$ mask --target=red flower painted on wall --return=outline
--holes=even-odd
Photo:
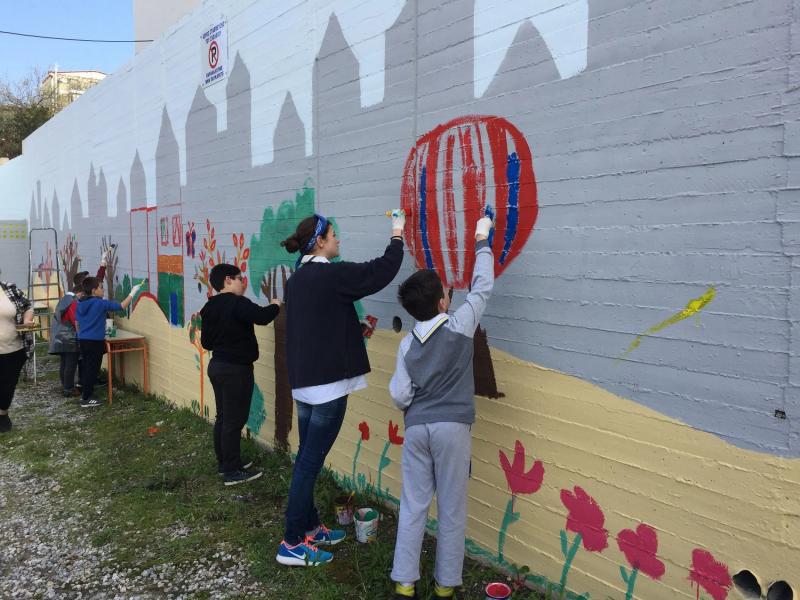
[[[568,510],[566,529],[580,535],[585,550],[600,552],[608,546],[608,532],[604,527],[604,515],[597,502],[580,487],[576,486],[573,493],[568,490],[561,490],[561,498],[562,502]]]
[[[689,578],[697,588],[697,597],[699,598],[701,588],[711,595],[714,600],[725,600],[732,584],[732,580],[727,566],[719,561],[708,551],[701,549],[695,549],[692,553],[692,565]]]
[[[393,424],[392,420],[389,421],[388,430],[389,440],[391,444],[398,445],[402,445],[404,442],[404,437],[398,435],[399,428],[399,424]]]
[[[565,529],[560,532],[562,554],[564,555],[565,561],[560,582],[560,588],[563,592],[566,588],[567,576],[576,553],[581,543],[588,552],[602,552],[608,545],[608,532],[604,527],[605,516],[597,502],[580,487],[575,485],[573,492],[562,488],[560,496],[562,502],[568,511]],[[567,531],[571,531],[577,534],[570,546],[568,542]]]
[[[515,443],[514,461],[510,464],[508,458],[502,450],[499,451],[499,456],[500,462],[505,474],[509,488],[514,495],[519,494],[531,494],[537,492],[541,487],[544,475],[544,468],[541,461],[535,461],[529,471],[525,472],[525,448],[518,439]]]
[[[369,427],[366,421],[363,421],[357,425],[360,432],[360,436],[357,442],[356,450],[354,455],[352,469],[352,483],[355,489],[357,485],[356,471],[357,463],[361,448],[364,441],[368,441],[370,434]],[[361,485],[362,489],[365,486]]]
[[[544,475],[544,469],[542,461],[535,461],[529,470],[525,472],[525,449],[521,441],[516,440],[513,462],[511,462],[503,451],[499,449],[499,459],[512,495],[507,504],[503,520],[498,536],[498,559],[500,563],[504,562],[503,553],[508,526],[520,519],[520,513],[514,510],[516,496],[520,494],[531,494],[537,492],[541,487]]]
[[[660,579],[665,572],[665,566],[656,556],[658,545],[656,530],[647,524],[640,524],[635,531],[628,529],[621,530],[617,536],[617,543],[620,550],[625,556],[632,569],[629,574],[622,565],[620,569],[622,577],[627,586],[626,600],[631,600],[637,576],[640,572],[656,580]]]
[[[245,290],[247,289],[249,281],[246,274],[247,270],[247,261],[250,256],[250,248],[245,245],[244,233],[234,234],[232,236],[234,247],[236,251],[236,256],[234,259],[234,265],[240,269],[242,276],[242,282]]]
[[[388,426],[388,439],[385,443],[379,459],[378,467],[377,486],[377,493],[379,497],[384,495],[384,491],[382,487],[382,474],[385,468],[389,466],[392,461],[387,455],[391,445],[402,445],[404,442],[404,438],[398,434],[399,428],[399,424],[394,424],[390,419]],[[385,493],[388,498],[388,486]]]

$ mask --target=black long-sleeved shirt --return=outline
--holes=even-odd
[[[335,263],[309,261],[304,264],[288,279],[285,293],[287,326],[287,361],[290,383],[293,389],[326,384],[366,374],[370,368],[360,323],[353,303],[386,287],[393,280],[400,268],[403,257],[403,242],[399,239],[392,239],[383,256],[364,263],[343,262]]]
[[[275,319],[281,309],[276,305],[260,306],[243,296],[238,296],[232,293],[222,293],[212,297],[200,311],[202,321],[201,336],[201,343],[204,348],[213,352],[212,358],[216,361],[228,363],[246,365],[254,363],[259,358],[259,351],[253,325],[267,325]]]

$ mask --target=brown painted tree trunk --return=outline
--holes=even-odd
[[[275,390],[275,422],[274,439],[276,447],[285,451],[289,449],[288,436],[292,426],[293,414],[293,402],[289,380],[286,356],[286,314],[283,308],[274,322],[275,339],[274,356]],[[261,287],[266,296],[271,300],[278,297],[278,278],[277,267],[271,271],[266,280],[262,282]],[[285,289],[287,274],[285,267],[281,266],[281,294]]]
[[[498,390],[486,332],[486,330],[478,326],[474,335],[474,351],[473,362],[475,393],[476,395],[491,398],[499,398],[504,397],[504,394]]]

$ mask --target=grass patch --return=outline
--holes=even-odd
[[[90,410],[79,408],[74,401],[55,396],[57,385],[40,383],[52,390],[52,397],[30,405],[25,422],[11,434],[0,438],[0,449],[11,459],[27,465],[34,473],[57,478],[63,492],[76,500],[96,526],[91,539],[96,546],[110,545],[115,559],[123,567],[141,571],[162,563],[189,564],[202,558],[209,559],[222,549],[240,549],[252,563],[250,573],[270,587],[269,598],[313,598],[323,599],[392,598],[393,585],[390,581],[397,517],[384,509],[377,542],[367,545],[356,544],[351,527],[346,541],[334,547],[335,560],[331,565],[315,569],[287,568],[276,564],[274,557],[283,533],[285,502],[292,466],[288,455],[267,450],[250,440],[242,440],[243,456],[252,458],[265,475],[255,482],[226,489],[216,471],[210,425],[186,409],[177,409],[162,400],[125,387],[115,388],[114,405]],[[503,577],[469,559],[465,565],[463,598],[483,598],[485,582]],[[324,521],[333,525],[332,499],[342,493],[329,473],[321,475],[316,489],[317,503]],[[420,599],[431,597],[435,541],[426,537],[422,558],[422,578],[419,584]],[[537,598],[532,591],[520,590],[512,598]],[[147,433],[150,427],[160,428],[154,436]],[[21,394],[32,388],[23,384]],[[361,497],[361,506],[370,502]]]

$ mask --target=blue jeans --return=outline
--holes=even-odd
[[[314,487],[318,475],[325,463],[325,460],[337,437],[344,419],[347,405],[347,395],[323,404],[314,405],[296,401],[298,420],[299,446],[294,466],[286,511],[286,526],[284,539],[288,545],[294,545],[305,539],[305,534],[321,524],[314,501]]]

